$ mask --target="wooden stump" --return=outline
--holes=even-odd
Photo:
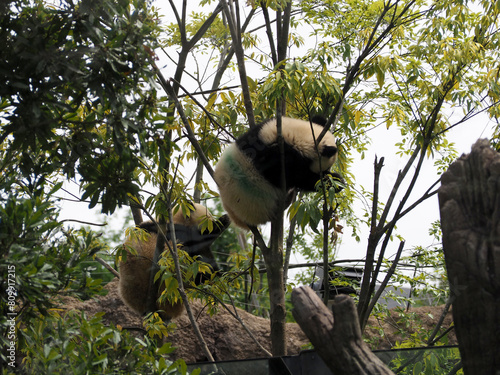
[[[442,185],[439,191],[439,200],[445,259],[451,291],[455,296],[453,307],[453,315],[465,374],[500,374],[500,154],[491,148],[487,140],[479,140],[472,148],[471,153],[462,157],[452,164],[448,170],[442,177]]]
[[[371,351],[362,338],[356,309],[353,299],[346,295],[340,295],[335,297],[332,308],[333,314],[311,288],[307,287],[295,288],[292,294],[292,302],[294,306],[292,313],[299,325],[308,337],[318,353],[334,374],[351,375],[384,375],[393,374]]]

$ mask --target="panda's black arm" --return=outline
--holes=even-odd
[[[202,234],[198,228],[199,227],[189,227],[178,224],[175,225],[175,231],[177,240],[185,246],[189,248],[188,252],[191,256],[196,255],[202,255],[203,249],[207,248],[229,227],[230,223],[229,215],[225,214],[220,217],[214,222],[214,226],[211,232],[206,231]]]
[[[305,170],[298,170],[297,173],[290,175],[292,180],[293,185],[300,190],[306,192],[314,192],[316,184],[320,180],[321,176],[318,174],[313,172],[309,169]],[[330,182],[330,178],[340,184],[335,187],[335,192],[338,193],[344,189],[345,181],[340,174],[333,172],[324,171],[323,174],[323,179],[327,186]]]
[[[317,114],[317,115],[312,116],[310,120],[314,123],[320,125],[324,127],[327,123],[327,118],[321,115]]]

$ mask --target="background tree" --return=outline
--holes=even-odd
[[[64,316],[54,308],[60,303],[59,298],[66,295],[88,298],[102,291],[101,281],[92,277],[92,267],[87,264],[99,251],[105,251],[108,247],[94,231],[68,229],[59,218],[59,197],[63,190],[61,181],[79,176],[82,182],[82,200],[88,199],[91,207],[99,202],[104,212],[113,212],[117,206],[128,203],[128,194],[139,191],[138,176],[134,172],[139,164],[141,152],[146,154],[154,133],[143,125],[155,106],[155,93],[149,89],[155,78],[146,63],[158,37],[157,15],[149,10],[145,2],[112,1],[96,2],[84,1],[79,3],[63,2],[57,7],[40,2],[19,0],[2,3],[0,10],[0,41],[3,57],[0,66],[1,85],[0,92],[0,233],[1,305],[0,331],[2,373],[24,372],[37,373],[114,373],[118,367],[125,371],[176,373],[183,368],[156,357],[171,350],[168,345],[158,348],[149,339],[141,343],[115,327],[106,327],[100,321],[100,317]],[[7,359],[8,351],[14,341],[14,355]],[[141,150],[137,148],[136,139],[142,140]],[[80,345],[84,340],[90,345]]]

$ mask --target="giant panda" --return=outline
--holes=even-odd
[[[149,236],[143,241],[136,238],[128,238],[125,243],[126,260],[119,262],[118,266],[120,277],[118,290],[121,298],[126,305],[141,315],[147,314],[147,304],[148,292],[150,284],[150,274],[152,267],[158,232],[156,225],[149,220],[138,225],[138,227],[148,232]],[[229,226],[229,219],[224,214],[214,225],[214,231],[201,233],[199,227],[201,220],[207,216],[215,221],[207,208],[197,203],[193,204],[194,210],[185,218],[179,209],[173,217],[177,242],[182,244],[184,249],[191,257],[198,256],[212,267],[214,272],[219,271],[210,247],[211,243]],[[167,319],[172,319],[180,315],[183,310],[183,304],[180,300],[172,303],[168,302],[157,304],[157,310],[163,310],[163,316]],[[207,276],[199,275],[195,281],[198,284],[204,281]],[[128,248],[134,248],[138,255],[131,254]],[[164,288],[160,286],[158,298]]]
[[[275,217],[280,200],[286,199],[281,188],[281,163],[277,135],[277,119],[270,119],[252,128],[241,136],[224,151],[216,166],[214,178],[218,186],[222,203],[230,218],[237,226],[247,229],[249,225],[254,226],[268,222]],[[312,193],[321,176],[330,175],[342,182],[339,174],[327,172],[337,158],[336,140],[332,132],[326,132],[319,145],[315,147],[315,141],[323,130],[326,122],[324,118],[314,116],[311,121],[282,117],[282,134],[284,142],[284,163],[286,186],[285,193],[287,197],[294,189]]]

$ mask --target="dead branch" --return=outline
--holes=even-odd
[[[292,292],[292,302],[294,306],[292,313],[299,325],[311,341],[318,353],[334,374],[353,375],[385,375],[394,374],[371,351],[362,338],[356,308],[351,297],[344,295],[339,295],[334,299],[332,308],[333,314],[323,303],[314,291],[308,287],[299,287]]]

